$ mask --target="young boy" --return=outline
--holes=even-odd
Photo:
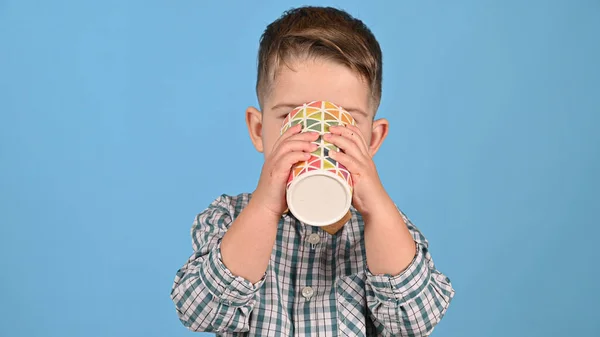
[[[181,320],[190,330],[212,332],[222,336],[428,336],[444,315],[454,294],[450,280],[436,269],[429,253],[427,240],[395,205],[382,186],[372,159],[388,133],[388,121],[374,118],[381,98],[382,56],[378,42],[365,25],[345,12],[332,8],[304,7],[289,11],[267,27],[260,41],[257,88],[260,110],[251,107],[246,110],[246,121],[251,139],[256,149],[264,154],[265,161],[259,182],[254,192],[235,196],[223,195],[196,217],[191,231],[194,253],[177,273],[171,295]],[[285,187],[292,165],[307,158],[318,135],[301,131],[298,125],[279,135],[283,118],[295,107],[316,100],[326,100],[342,106],[354,116],[357,126],[332,127],[326,139],[343,150],[332,157],[348,168],[354,181],[352,218],[333,236],[318,227],[304,225],[286,211]]]

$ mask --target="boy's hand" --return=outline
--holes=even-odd
[[[300,133],[302,129],[302,125],[295,125],[287,130],[276,142],[271,152],[265,160],[258,185],[252,199],[256,201],[259,207],[264,207],[265,211],[272,213],[278,220],[287,208],[286,195],[286,186],[292,166],[297,163],[306,160],[310,158],[310,153],[316,150],[318,145],[311,142],[317,140],[319,134],[315,132]]]
[[[351,174],[354,185],[353,198],[353,205],[363,216],[367,216],[376,210],[378,205],[387,204],[389,198],[379,178],[376,167],[372,159],[367,143],[359,129],[355,126],[351,125],[345,126],[334,126],[330,127],[330,134],[325,134],[324,139],[339,147],[343,152],[330,151],[329,155],[348,169]]]

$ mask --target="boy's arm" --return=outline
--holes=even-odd
[[[367,300],[371,315],[381,335],[418,337],[429,335],[446,311],[454,292],[448,279],[436,270],[427,249],[427,241],[394,204],[382,184],[372,158],[378,148],[378,144],[366,140],[357,125],[330,126],[331,133],[323,137],[344,151],[339,152],[333,151],[329,153],[331,157],[348,168],[352,175],[354,185],[353,204],[364,219],[364,237],[367,261]]]
[[[277,229],[277,220],[269,219],[250,202],[233,222],[234,208],[230,197],[222,196],[196,217],[192,229],[193,247],[195,252],[181,269],[177,273],[171,293],[171,297],[175,304],[180,319],[185,326],[194,331],[217,332],[241,332],[249,330],[249,316],[256,303],[255,296],[263,283]]]
[[[234,274],[242,277],[253,283],[257,282],[263,278],[267,269],[275,242],[278,228],[278,223],[281,217],[265,210],[258,202],[253,203],[252,198],[247,206],[240,214],[232,224],[224,236],[221,245],[222,261],[229,269]]]
[[[373,270],[367,268],[367,302],[370,313],[380,334],[386,336],[428,336],[443,317],[455,293],[449,279],[437,270],[428,249],[428,242],[422,234],[401,211],[395,209],[401,216],[401,223],[391,223],[396,226],[403,226],[408,229],[416,246],[416,252],[410,255],[414,257],[406,268],[400,267],[401,272],[391,271],[398,270],[398,265],[394,261],[402,260],[402,257],[388,258],[388,266],[379,259],[376,264],[375,257],[379,257],[378,253],[406,255],[398,243],[393,249],[390,244],[388,252],[371,250],[371,256],[367,245],[367,258],[368,266],[372,264],[379,269]],[[374,223],[385,219],[365,219],[365,241],[384,235],[390,236],[389,229],[384,225],[389,225],[392,217],[388,217],[386,223]]]

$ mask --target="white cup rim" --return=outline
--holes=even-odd
[[[348,182],[336,174],[322,169],[315,170],[306,172],[294,178],[286,190],[286,200],[289,211],[300,221],[305,224],[318,227],[328,226],[329,225],[334,224],[342,219],[347,213],[351,206],[352,198],[352,192],[348,183]],[[337,216],[329,220],[317,222],[308,221],[302,215],[295,212],[295,208],[292,201],[290,203],[290,195],[289,191],[293,189],[299,182],[309,177],[318,175],[323,175],[334,179],[343,186],[346,193],[346,202],[343,211]]]

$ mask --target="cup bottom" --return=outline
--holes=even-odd
[[[320,171],[316,171],[306,173],[294,179],[287,191],[287,201],[290,212],[299,220],[305,224],[319,227],[331,225],[339,221],[345,216],[349,209],[351,204],[351,193],[349,188],[343,180],[335,175]]]

